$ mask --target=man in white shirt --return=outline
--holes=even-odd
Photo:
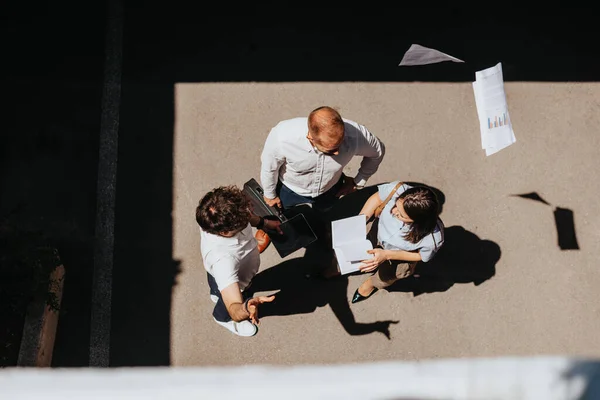
[[[261,155],[261,182],[264,192],[264,199],[269,205],[281,207],[285,209],[301,204],[309,204],[317,212],[327,212],[339,197],[346,195],[365,185],[366,181],[376,172],[385,154],[384,144],[364,126],[342,117],[334,108],[323,106],[315,109],[308,116],[281,121],[270,131]],[[343,169],[354,156],[363,156],[360,167],[354,178],[343,175]],[[257,236],[263,251],[268,244],[266,234],[259,229]]]
[[[247,297],[244,292],[250,285],[260,266],[260,259],[257,243],[252,233],[252,227],[270,229],[281,233],[280,221],[268,220],[252,214],[248,200],[240,189],[234,186],[215,188],[206,194],[200,201],[196,211],[196,220],[200,227],[201,241],[201,250],[204,268],[206,269],[212,301],[216,303],[212,314],[215,321],[235,334],[242,336],[252,336],[257,333],[258,315],[258,306],[263,303],[272,301],[275,297]]]
[[[261,182],[264,192],[265,201],[270,205],[288,208],[301,203],[311,203],[315,209],[328,210],[336,199],[365,185],[366,181],[376,172],[384,156],[385,150],[383,143],[363,126],[351,120],[343,119],[337,111],[331,107],[323,106],[312,111],[307,118],[303,117],[282,121],[270,131],[261,156]],[[343,169],[354,156],[363,156],[356,178],[347,177],[343,173]]]

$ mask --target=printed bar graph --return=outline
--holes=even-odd
[[[491,129],[499,127],[505,126],[508,124],[508,120],[505,112],[500,117],[498,116],[494,116],[494,119],[488,118],[487,123],[488,121],[488,128]]]

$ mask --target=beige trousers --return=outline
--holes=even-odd
[[[371,281],[374,287],[380,289],[390,286],[395,282],[400,279],[406,278],[413,275],[417,262],[395,261],[387,261],[379,265],[378,269],[373,274],[371,277]],[[382,248],[377,241],[378,217],[372,223],[371,228],[367,237],[372,243],[374,247]]]
[[[417,263],[415,262],[402,262],[404,261],[396,262],[387,261],[382,263],[371,277],[371,281],[374,287],[380,289],[387,287],[391,285],[398,280],[411,276],[414,272],[415,267]]]

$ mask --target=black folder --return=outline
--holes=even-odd
[[[254,178],[244,183],[243,192],[249,200],[252,206],[254,214],[269,219],[275,219],[281,222],[280,228],[283,232],[283,234],[273,231],[265,230],[272,242],[279,255],[283,258],[292,253],[313,243],[317,238],[312,228],[309,224],[302,211],[309,206],[296,206],[289,210],[283,211],[275,207],[269,206],[264,200],[264,193],[262,188]]]

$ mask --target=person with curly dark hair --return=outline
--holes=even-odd
[[[254,336],[257,332],[259,304],[273,300],[274,296],[247,297],[243,291],[248,288],[260,265],[260,257],[256,239],[253,234],[252,227],[277,231],[281,233],[279,221],[265,219],[252,213],[250,203],[241,190],[234,186],[221,186],[210,191],[200,200],[196,210],[196,220],[200,228],[202,259],[207,275],[212,301],[216,303],[213,312],[213,320],[238,336]]]
[[[440,207],[435,192],[426,186],[418,186],[412,187],[399,181],[378,186],[378,192],[374,193],[365,203],[360,213],[369,221],[374,214],[376,209],[391,195],[380,215],[373,223],[369,236],[374,248],[368,251],[374,257],[362,261],[361,272],[373,272],[372,276],[365,280],[355,292],[351,302],[356,303],[367,299],[380,289],[391,285],[398,280],[413,275],[417,262],[427,262],[431,260],[444,243],[444,226],[439,216]]]

